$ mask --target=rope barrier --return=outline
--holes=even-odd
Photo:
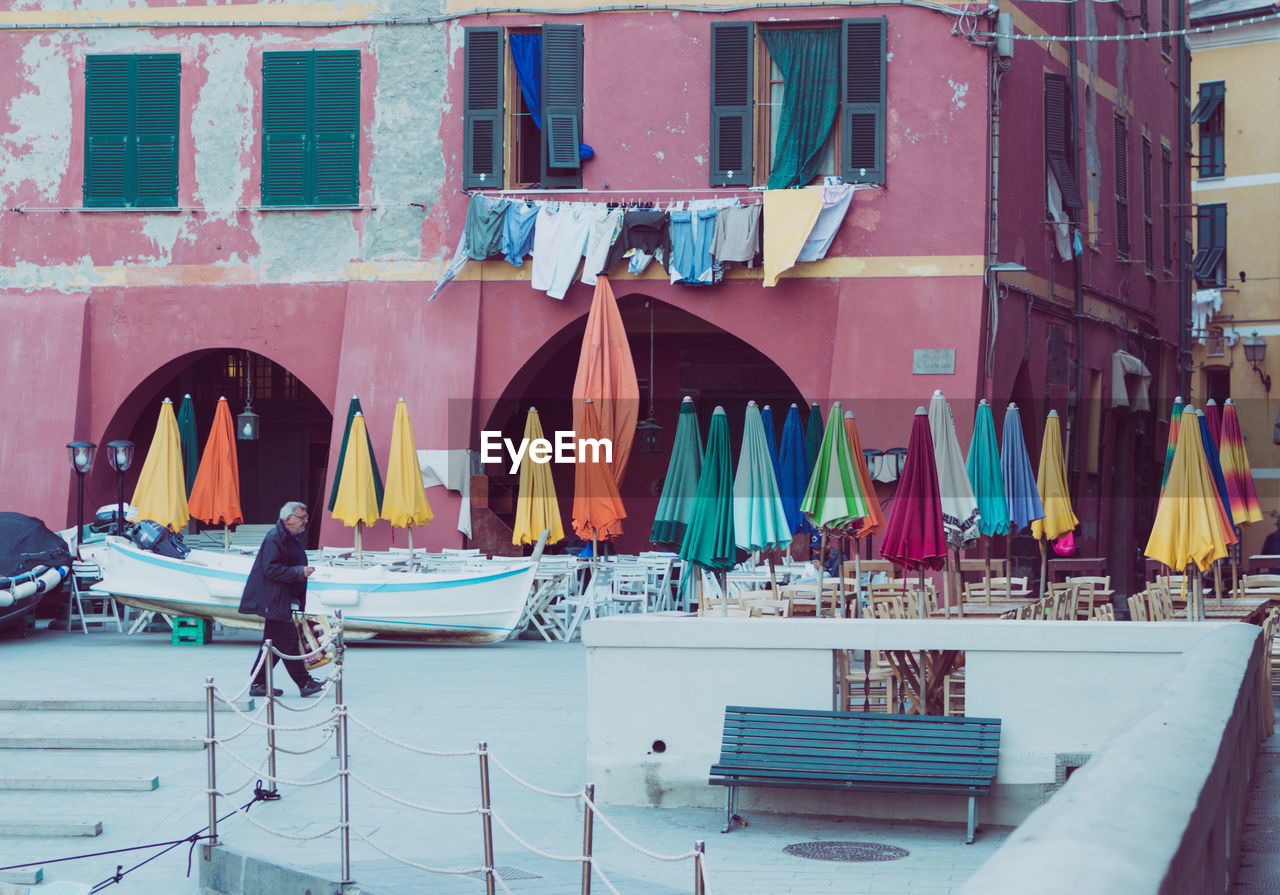
[[[340,824],[334,826],[320,833],[312,835],[305,835],[291,834],[271,828],[259,823],[246,812],[238,809],[232,813],[242,816],[252,824],[265,832],[287,839],[295,841],[313,841],[324,837],[342,828]]]
[[[265,712],[266,704],[261,705],[252,716],[245,716],[247,720],[246,724],[237,732],[229,736],[222,736],[218,737],[218,742],[229,742],[234,740],[256,726],[256,722],[257,716]],[[232,709],[239,713],[239,709],[232,704]]]
[[[483,808],[457,809],[446,809],[423,805],[408,801],[385,791],[371,784],[353,772],[347,772],[350,778],[372,792],[376,794],[410,808],[430,813],[444,815],[462,815],[479,814],[483,812]]]
[[[298,713],[302,713],[313,710],[319,706],[324,704],[324,697],[326,697],[332,688],[337,676],[325,679],[322,683],[323,687],[316,695],[319,697],[313,700],[308,698],[308,703],[299,708],[289,704],[280,700],[276,700],[276,706],[287,711]]]
[[[479,750],[475,748],[463,751],[440,751],[424,749],[407,744],[382,733],[362,722],[353,715],[348,714],[348,720],[369,733],[391,744],[415,753],[441,757],[467,757],[479,755]]]
[[[591,865],[591,869],[600,879],[610,891],[614,895],[620,895],[619,891],[604,873],[604,872],[599,866],[596,861],[592,860]]]
[[[302,725],[290,726],[276,724],[272,725],[256,720],[258,714],[265,709],[265,705],[251,716],[246,714],[232,703],[228,703],[232,710],[241,717],[257,727],[273,729],[279,731],[297,731],[313,729],[329,722],[333,719],[333,715],[317,721]],[[322,704],[324,700],[319,700],[310,704],[304,709],[295,711],[305,711]],[[214,693],[225,701],[225,696],[221,696],[221,692],[215,683],[214,688]],[[277,699],[276,704],[280,709],[289,707]]]
[[[489,761],[496,766],[515,782],[530,790],[546,796],[565,799],[577,799],[583,796],[582,792],[571,792],[565,793],[544,789],[522,779],[509,769],[491,753],[489,753]]]
[[[595,818],[599,820],[624,843],[633,849],[653,859],[668,862],[675,862],[696,856],[696,849],[676,856],[668,856],[650,851],[622,834],[614,824],[601,812],[594,802],[583,793],[582,797],[585,803],[590,806],[594,813]]]
[[[314,649],[298,655],[287,654],[276,648],[273,642],[271,646],[271,650],[277,657],[287,660],[295,660],[304,661],[324,654],[328,647],[333,644],[336,638],[334,634],[330,634],[318,642],[318,646]]]
[[[304,755],[318,750],[331,743],[336,733],[336,729],[332,727],[326,729],[323,738],[316,744],[304,749],[289,749],[278,744],[275,747],[276,751],[292,755]]]
[[[523,839],[511,829],[509,825],[495,812],[491,810],[491,816],[506,833],[525,849],[538,855],[556,861],[568,863],[582,863],[586,857],[580,854],[576,856],[562,856],[540,850]]]
[[[387,850],[378,844],[370,837],[356,828],[352,828],[350,833],[387,857],[405,865],[429,872],[448,875],[466,875],[483,872],[487,869],[482,866],[467,868],[439,868],[415,862]]]
[[[291,780],[277,776],[273,778],[273,782],[302,787],[311,786],[315,786],[330,782],[339,778],[340,774],[336,771],[328,777],[314,781],[299,781]],[[223,747],[222,751],[245,768],[255,772],[253,767],[229,748]],[[206,796],[208,791],[206,788]]]

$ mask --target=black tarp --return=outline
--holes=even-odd
[[[40,519],[13,512],[0,512],[0,578],[12,577],[31,570],[38,566],[71,566],[71,557],[66,544],[60,537],[48,529]]]

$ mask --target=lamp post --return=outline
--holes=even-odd
[[[131,466],[135,446],[133,442],[126,440],[115,440],[107,443],[108,458],[111,468],[116,471],[117,477],[118,511],[116,533],[123,536],[125,527],[123,488],[124,484],[124,474]]]
[[[1246,361],[1250,363],[1253,370],[1258,374],[1265,393],[1269,396],[1271,384],[1271,377],[1260,367],[1265,360],[1267,349],[1267,341],[1258,335],[1257,331],[1253,331],[1250,337],[1243,340],[1242,345]]]
[[[70,463],[73,470],[77,475],[77,505],[75,545],[75,556],[79,558],[79,548],[81,544],[83,528],[83,507],[84,477],[91,467],[96,449],[96,444],[85,441],[74,441],[67,444]]]

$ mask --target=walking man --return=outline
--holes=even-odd
[[[305,612],[307,581],[315,567],[308,565],[302,538],[307,526],[308,514],[306,505],[296,501],[287,503],[281,509],[276,527],[265,537],[246,582],[239,607],[241,614],[255,614],[264,617],[263,643],[270,639],[275,649],[284,654],[298,656],[302,653],[292,615],[294,607]],[[301,659],[284,659],[284,666],[304,697],[316,695],[323,689],[322,683],[310,677]],[[266,696],[266,665],[265,661],[254,678],[250,691],[252,697]],[[278,657],[273,653],[267,660],[274,667]],[[274,688],[274,696],[284,695],[282,689]]]

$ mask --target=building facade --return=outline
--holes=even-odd
[[[762,266],[741,264],[680,283],[655,263],[633,275],[622,262],[610,272],[642,384],[640,401],[672,432],[680,396],[694,394],[705,419],[722,402],[737,430],[748,399],[771,404],[779,421],[789,404],[845,402],[870,449],[905,445],[913,411],[940,388],[950,400],[965,446],[978,399],[1020,403],[1034,459],[1047,410],[1063,416],[1083,553],[1110,556],[1118,575],[1134,568],[1154,499],[1144,488],[1166,437],[1163,416],[1177,384],[1184,297],[1182,220],[1172,210],[1187,187],[1180,137],[1178,39],[1061,40],[1138,33],[1141,23],[1117,4],[1004,4],[997,9],[925,1],[839,8],[795,3],[748,10],[647,4],[582,13],[554,1],[481,13],[457,3],[427,13],[395,4],[258,4],[61,10],[50,4],[5,14],[0,297],[10,336],[4,404],[22,409],[0,440],[8,506],[60,524],[74,512],[74,481],[64,459],[66,441],[132,438],[145,451],[161,399],[191,393],[204,420],[221,392],[238,412],[251,391],[263,438],[241,447],[248,521],[265,521],[284,499],[325,500],[351,395],[360,397],[377,456],[385,456],[396,398],[408,400],[420,449],[476,449],[482,429],[517,437],[532,404],[548,429],[567,428],[574,366],[593,287],[575,275],[560,299],[549,297],[536,264],[472,260],[432,299],[476,199],[555,205],[575,220],[619,208],[681,211],[698,251],[702,205],[795,200],[762,190],[842,179],[857,185],[821,259],[798,263],[769,286],[770,255],[795,236],[784,211],[764,215]],[[623,549],[644,546],[667,456],[635,455],[621,488],[629,514]],[[456,544],[460,494],[435,488],[428,544]],[[90,505],[114,500],[114,475],[100,462],[88,479]],[[514,480],[503,465],[484,468],[497,517]],[[336,544],[351,536],[326,517],[319,537]],[[566,518],[572,473],[556,472]],[[392,538],[384,522],[365,543]],[[573,253],[567,236],[547,251]],[[1174,29],[1182,11],[1162,9]]]

